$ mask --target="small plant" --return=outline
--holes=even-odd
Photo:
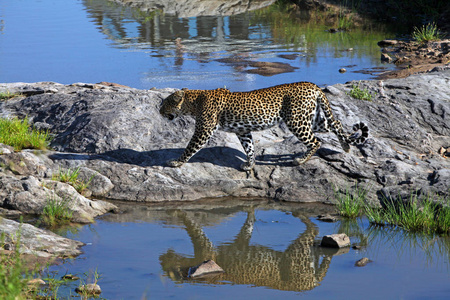
[[[58,173],[52,175],[52,180],[70,184],[71,185],[80,193],[81,193],[86,189],[87,189],[95,175],[91,176],[88,181],[79,180],[78,178],[80,170],[80,167],[79,167],[75,169],[70,169],[70,168],[66,170],[59,169]]]
[[[10,99],[16,97],[21,95],[17,93],[12,93],[8,91],[2,91],[4,92],[0,92],[0,101],[2,101]]]
[[[68,223],[72,220],[72,212],[69,208],[69,200],[66,198],[60,199],[55,196],[48,199],[46,204],[43,210],[41,217],[42,222],[48,226],[52,227]]]
[[[367,88],[361,89],[360,87],[360,83],[359,81],[358,85],[352,85],[352,88],[347,94],[356,99],[371,101],[372,99],[372,95]]]
[[[19,251],[20,247],[20,229],[17,234],[17,238],[15,242],[15,249],[10,253],[0,253],[0,299],[28,299],[27,291],[28,287],[28,282],[32,277],[32,273],[27,269]],[[5,238],[4,234],[2,234],[0,246],[1,244],[3,246]]]
[[[76,183],[79,175],[80,167],[79,167],[75,169],[68,168],[70,169],[63,170],[59,168],[58,173],[52,175],[52,180],[70,184],[73,185]]]
[[[80,283],[78,287],[75,291],[80,294],[83,298],[83,299],[87,299],[91,297],[97,298],[101,292],[102,291],[97,289],[97,286],[98,282],[101,278],[101,274],[97,272],[97,267],[92,273],[92,271],[84,273],[84,275],[86,278],[85,283],[80,278]],[[90,281],[92,283],[87,283]]]
[[[415,26],[412,34],[412,38],[416,41],[420,43],[425,43],[429,41],[434,41],[442,39],[444,35],[437,27],[437,25],[433,22],[434,23],[429,23],[419,28]]]
[[[38,130],[30,127],[28,123],[28,118],[21,120],[17,118],[9,119],[4,118],[0,118],[0,142],[12,146],[17,151],[27,148],[36,149],[46,149],[50,140],[50,137],[48,131]]]
[[[355,184],[354,190],[346,189],[344,194],[340,193],[340,191],[334,185],[333,188],[334,194],[337,201],[336,208],[339,214],[344,217],[351,218],[355,218],[359,216],[363,213],[364,204],[364,200],[368,191],[360,188]]]

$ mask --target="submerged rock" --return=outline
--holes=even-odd
[[[80,294],[91,295],[97,295],[101,294],[102,291],[100,286],[97,284],[85,284],[87,285],[82,285],[76,288],[75,291],[76,292]]]
[[[348,236],[346,234],[342,233],[343,234],[338,234],[326,235],[322,238],[321,245],[323,247],[338,248],[342,248],[350,246],[350,240]]]
[[[195,267],[190,268],[188,273],[188,277],[192,278],[196,278],[217,273],[223,273],[224,271],[217,263],[212,260],[208,260]]]
[[[362,258],[356,262],[355,261],[355,266],[359,267],[363,267],[367,265],[370,261],[371,262],[367,257],[363,257],[365,258]]]

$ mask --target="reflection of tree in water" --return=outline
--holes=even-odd
[[[229,283],[236,284],[246,284],[269,287],[274,289],[295,291],[310,290],[317,286],[325,276],[331,261],[332,255],[324,253],[321,248],[313,246],[314,240],[318,233],[318,228],[303,214],[294,212],[293,216],[299,218],[306,226],[306,230],[294,240],[290,244],[284,251],[277,251],[266,246],[250,244],[252,234],[255,221],[255,209],[250,207],[247,211],[247,218],[240,231],[232,242],[228,242],[215,247],[207,237],[203,229],[196,220],[194,215],[189,212],[179,210],[173,211],[173,215],[177,217],[184,225],[193,245],[194,251],[194,258],[188,257],[170,250],[159,257],[164,271],[175,281],[182,281],[187,275],[188,267],[196,265],[205,260],[213,259],[224,269],[225,273],[203,279],[202,282],[221,284]]]

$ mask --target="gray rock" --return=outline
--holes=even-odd
[[[37,178],[47,177],[58,168],[81,167],[83,178],[88,179],[93,175],[92,195],[109,199],[153,202],[171,200],[189,201],[203,198],[228,196],[241,197],[266,197],[295,202],[334,202],[332,184],[344,188],[354,185],[355,181],[369,187],[368,198],[373,202],[385,192],[401,190],[407,193],[420,189],[444,195],[448,194],[449,180],[447,174],[450,164],[438,151],[450,147],[450,126],[447,120],[450,109],[450,68],[400,79],[353,82],[326,87],[326,91],[336,117],[342,121],[345,130],[350,133],[353,124],[363,121],[370,127],[369,139],[361,146],[352,148],[350,153],[343,153],[335,134],[318,134],[323,144],[311,160],[300,166],[292,166],[294,155],[301,154],[306,148],[283,126],[254,133],[257,160],[253,175],[240,172],[239,167],[245,157],[236,135],[218,131],[210,140],[188,163],[177,169],[167,167],[165,161],[178,157],[186,146],[193,132],[194,120],[188,116],[169,122],[159,115],[159,107],[162,99],[168,96],[174,89],[153,90],[147,91],[123,87],[87,84],[61,85],[50,83],[20,84],[0,84],[0,88],[6,88],[13,93],[26,84],[27,89],[57,89],[56,93],[41,93],[0,103],[0,116],[28,116],[35,126],[49,129],[55,136],[51,146],[58,151],[30,151],[13,161],[16,167],[22,159],[24,166],[7,169],[11,154],[0,155],[7,176],[33,176]],[[346,94],[355,83],[366,89],[374,96],[371,102],[354,99]],[[20,187],[10,185],[15,194],[24,190]]]
[[[93,295],[97,295],[101,294],[102,291],[100,286],[97,284],[95,284],[91,283],[93,284],[88,284],[82,285],[76,288],[75,291],[76,292],[82,294]]]
[[[367,257],[363,257],[365,258],[362,258],[356,262],[355,261],[355,266],[359,267],[363,267],[367,265],[370,261],[371,262]]]
[[[80,242],[64,238],[50,231],[37,228],[29,224],[24,223],[22,224],[15,221],[2,218],[0,218],[0,234],[5,234],[6,242],[15,246],[18,246],[17,241],[19,232],[20,234],[20,245],[19,252],[25,254],[32,254],[41,257],[74,257],[81,254],[80,247],[85,244]]]
[[[321,245],[323,247],[338,248],[342,248],[350,246],[350,241],[349,237],[346,234],[343,233],[339,234],[326,235],[322,238]]]
[[[218,265],[212,260],[208,260],[195,267],[189,269],[188,277],[192,278],[196,278],[216,273],[222,273],[225,271]]]

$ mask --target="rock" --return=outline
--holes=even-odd
[[[351,247],[355,250],[361,250],[362,248],[362,246],[358,245],[354,245]]]
[[[205,147],[183,166],[175,169],[166,166],[166,161],[178,157],[186,146],[193,132],[194,120],[187,116],[168,122],[159,115],[160,102],[175,89],[143,90],[103,85],[59,85],[52,83],[18,84],[0,84],[0,87],[16,93],[22,87],[48,89],[56,87],[59,92],[38,94],[29,97],[13,99],[0,103],[0,115],[27,116],[35,126],[49,129],[55,136],[51,145],[56,151],[24,151],[0,155],[0,208],[24,207],[24,211],[39,211],[42,202],[26,205],[19,201],[38,198],[45,199],[50,189],[44,189],[52,172],[60,169],[80,167],[80,176],[87,180],[94,174],[91,187],[93,197],[130,201],[188,201],[213,197],[268,197],[284,201],[303,202],[324,201],[330,203],[334,198],[332,183],[343,188],[353,185],[355,180],[371,187],[367,195],[369,201],[379,201],[383,191],[401,190],[408,192],[420,189],[447,195],[448,180],[444,170],[449,169],[448,159],[438,153],[440,147],[448,148],[450,144],[450,126],[446,117],[450,111],[450,68],[406,78],[355,82],[330,86],[325,89],[335,116],[342,121],[345,132],[350,133],[353,124],[363,121],[370,127],[369,139],[360,147],[352,147],[350,153],[344,153],[334,134],[318,134],[323,144],[313,158],[301,166],[292,166],[293,157],[305,151],[305,147],[283,126],[254,133],[255,147],[257,161],[253,174],[248,175],[238,169],[245,157],[237,136],[218,130]],[[370,102],[351,98],[347,93],[354,84],[367,89],[374,96]],[[21,167],[12,170],[7,167],[10,161]]]
[[[325,222],[336,222],[340,219],[338,217],[330,215],[331,214],[328,214],[324,215],[319,215],[317,216],[317,220]]]
[[[81,278],[72,274],[67,274],[61,277],[63,278],[60,279],[67,280],[78,280]]]
[[[377,43],[379,47],[385,47],[394,46],[398,44],[398,41],[396,40],[382,40]]]
[[[98,295],[102,293],[101,287],[97,284],[85,284],[87,285],[82,285],[76,288],[75,291],[76,292],[80,294],[94,295]]]
[[[46,282],[40,278],[36,278],[32,279],[27,282],[28,288],[35,289],[39,288],[38,287],[46,284]]]
[[[321,245],[323,247],[338,248],[342,248],[350,246],[350,240],[348,236],[346,234],[342,233],[343,234],[338,234],[326,235],[322,238]]]
[[[344,68],[340,68],[339,71],[341,73],[345,73],[347,70]]]
[[[356,262],[355,261],[355,266],[359,267],[363,267],[367,265],[370,261],[367,257],[363,257],[365,258],[362,258]]]
[[[393,60],[389,55],[385,53],[381,53],[381,61],[384,62],[391,63]]]
[[[190,268],[188,273],[188,277],[192,278],[196,278],[216,273],[223,273],[224,271],[223,269],[212,260],[208,260],[195,267]]]
[[[39,257],[51,258],[56,257],[66,258],[67,257],[74,257],[82,253],[78,248],[85,244],[83,243],[62,237],[50,231],[37,228],[29,224],[23,223],[22,224],[15,221],[2,218],[0,218],[0,235],[4,234],[6,238],[5,242],[16,245],[17,247],[16,240],[20,231],[20,246],[19,250],[21,254],[32,254]]]

